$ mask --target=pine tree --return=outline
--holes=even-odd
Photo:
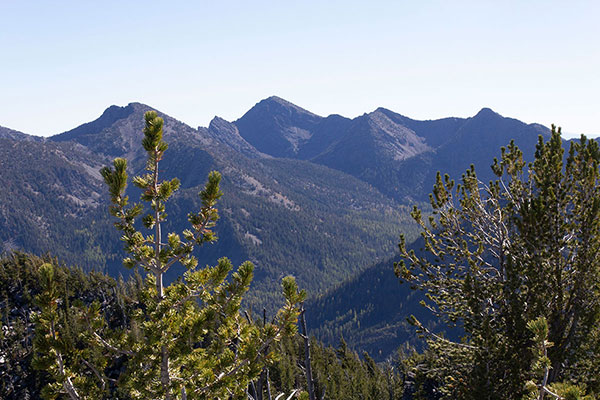
[[[44,398],[53,399],[59,397],[62,393],[66,393],[70,399],[88,399],[101,398],[107,387],[97,383],[95,378],[83,370],[82,361],[94,370],[102,369],[106,364],[106,358],[93,347],[78,346],[75,342],[73,331],[80,328],[67,314],[61,304],[55,277],[55,269],[51,263],[45,263],[40,268],[40,277],[42,292],[36,296],[36,302],[41,311],[35,318],[36,332],[34,347],[37,351],[33,363],[35,368],[48,372],[55,382],[44,387],[41,394]],[[93,307],[97,308],[97,304]]]
[[[278,313],[275,323],[253,324],[239,313],[243,297],[247,291],[253,277],[253,265],[246,261],[230,276],[233,266],[228,259],[222,257],[214,267],[198,268],[196,259],[192,253],[195,247],[217,239],[212,229],[218,218],[217,201],[222,195],[219,186],[221,177],[218,172],[210,172],[205,188],[199,194],[202,206],[199,212],[187,214],[192,229],[185,230],[181,236],[175,233],[163,234],[160,225],[166,220],[165,203],[180,188],[178,179],[160,181],[159,165],[168,147],[163,140],[163,120],[153,110],[145,114],[145,126],[142,144],[148,155],[147,174],[133,178],[133,183],[142,190],[141,200],[150,204],[150,210],[142,219],[143,226],[153,232],[145,235],[135,227],[136,219],[144,213],[142,204],[130,205],[125,192],[127,185],[127,161],[122,158],[115,159],[112,168],[104,167],[101,173],[109,189],[112,203],[109,212],[119,220],[114,225],[121,231],[128,257],[123,260],[128,268],[141,267],[149,273],[137,294],[137,302],[122,326],[111,326],[104,318],[98,305],[80,308],[79,319],[86,329],[78,335],[96,354],[91,363],[87,358],[79,357],[73,345],[57,341],[58,333],[69,328],[57,324],[56,296],[50,278],[42,296],[37,352],[40,363],[52,370],[56,384],[45,394],[48,399],[65,393],[71,399],[100,398],[100,393],[106,394],[107,381],[116,385],[115,392],[132,399],[216,399],[245,398],[248,385],[274,357],[270,344],[295,333],[300,303],[305,299],[305,291],[299,291],[293,277],[285,277],[281,283],[286,304]],[[182,279],[165,287],[162,277],[177,262],[187,268]],[[113,366],[124,363],[123,371],[115,378],[107,376],[108,366]],[[65,367],[66,357],[78,368]],[[86,389],[95,385],[96,392]],[[78,360],[86,360],[83,368]]]
[[[549,385],[549,380],[551,368],[551,362],[548,356],[548,351],[554,344],[548,340],[549,328],[545,317],[540,317],[530,322],[526,325],[533,335],[533,344],[534,362],[532,366],[532,372],[539,378],[539,383],[533,380],[526,383],[526,390],[529,392],[523,400],[543,400],[547,398],[559,400],[592,400],[593,397],[585,395],[585,387],[567,382],[556,382]]]
[[[525,382],[531,378],[531,366],[535,355],[532,349],[533,337],[527,323],[543,316],[548,323],[548,338],[554,345],[547,350],[550,363],[548,383],[566,380],[588,384],[588,389],[600,392],[593,368],[598,368],[598,323],[600,319],[600,177],[598,166],[600,155],[598,144],[584,138],[572,144],[565,164],[560,131],[553,128],[551,138],[546,142],[540,137],[534,160],[527,168],[521,152],[514,143],[503,149],[501,160],[495,160],[492,169],[498,178],[486,185],[478,181],[473,167],[464,174],[460,184],[438,174],[431,199],[433,214],[427,218],[415,207],[412,216],[423,229],[424,253],[408,249],[404,240],[399,244],[404,260],[396,264],[397,275],[426,294],[425,305],[448,324],[463,326],[466,335],[461,343],[454,343],[429,331],[417,321],[412,320],[428,338],[431,349],[439,355],[439,368],[434,368],[446,394],[466,399],[519,399],[525,392]]]

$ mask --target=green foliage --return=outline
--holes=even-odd
[[[100,171],[110,191],[112,205],[109,212],[119,220],[114,225],[122,232],[126,250],[131,255],[123,261],[127,267],[141,266],[150,274],[136,292],[136,302],[120,325],[111,326],[102,314],[99,303],[72,305],[61,314],[56,305],[60,301],[53,281],[53,266],[42,266],[42,291],[38,298],[40,313],[36,321],[36,368],[48,370],[54,382],[43,389],[42,397],[50,399],[65,394],[71,399],[99,398],[109,393],[109,382],[113,382],[117,393],[132,399],[163,398],[167,400],[182,398],[199,399],[240,398],[245,396],[248,385],[275,356],[269,347],[286,335],[294,334],[300,304],[305,298],[305,291],[299,291],[293,277],[285,277],[282,283],[285,305],[278,311],[276,323],[257,325],[242,317],[240,310],[242,299],[251,284],[254,268],[251,262],[245,262],[228,278],[234,266],[228,259],[222,258],[215,267],[197,268],[197,259],[191,254],[195,246],[217,240],[212,230],[218,218],[216,204],[222,193],[219,187],[221,175],[211,171],[204,189],[199,194],[202,206],[199,212],[187,215],[192,228],[183,231],[183,240],[177,233],[168,233],[166,243],[162,238],[161,224],[166,220],[165,203],[179,187],[179,180],[159,181],[159,164],[168,146],[162,139],[163,120],[154,111],[145,114],[146,125],[142,144],[148,155],[147,174],[134,178],[134,184],[142,189],[141,200],[150,204],[150,212],[142,218],[144,227],[154,231],[146,236],[136,228],[135,221],[144,211],[140,204],[130,206],[125,192],[127,184],[127,161],[118,157],[113,163],[113,168],[105,167]],[[163,276],[178,261],[188,269],[182,278],[167,287],[163,286]],[[63,338],[63,332],[71,329],[65,318],[69,314],[80,320],[72,330],[70,342]],[[120,362],[125,365],[115,379],[108,376],[109,364],[112,368]]]
[[[553,346],[553,344],[547,340],[548,334],[548,325],[546,320],[543,316],[528,322],[527,327],[533,335],[533,341],[535,345],[534,350],[534,357],[535,361],[532,368],[535,374],[542,375],[551,368],[551,364],[550,360],[547,356],[547,349]]]
[[[114,225],[123,232],[122,240],[126,243],[125,249],[131,255],[124,260],[124,265],[130,268],[140,266],[155,275],[158,296],[163,297],[163,276],[174,263],[179,262],[188,269],[197,266],[197,260],[192,254],[195,245],[201,245],[206,242],[212,242],[217,239],[212,229],[219,217],[215,207],[217,201],[222,195],[219,186],[221,175],[215,171],[210,173],[205,188],[199,194],[202,206],[198,213],[189,212],[188,217],[192,229],[183,230],[183,241],[177,233],[168,234],[166,243],[162,242],[161,224],[166,221],[165,202],[179,189],[180,183],[177,178],[164,181],[159,181],[159,164],[169,146],[162,140],[163,128],[163,120],[152,110],[145,114],[144,138],[142,144],[148,155],[147,174],[135,177],[132,182],[142,190],[141,200],[149,203],[151,211],[142,218],[144,227],[148,229],[154,229],[153,234],[145,235],[135,228],[135,220],[143,211],[143,207],[139,204],[128,207],[128,198],[125,194],[127,183],[127,160],[120,158],[115,159],[113,163],[114,168],[104,167],[100,171],[109,189],[113,205],[110,208],[111,214],[119,219]]]
[[[35,300],[40,311],[34,318],[36,329],[34,344],[35,354],[32,365],[36,369],[47,372],[54,382],[44,387],[41,392],[41,397],[45,399],[53,399],[60,398],[62,393],[67,393],[73,399],[100,399],[107,389],[105,381],[98,382],[98,376],[93,375],[94,371],[103,370],[106,366],[106,359],[100,349],[87,346],[78,346],[77,339],[81,333],[81,324],[77,320],[81,315],[74,315],[69,312],[78,309],[74,307],[66,310],[59,308],[60,299],[58,293],[54,267],[49,263],[40,265],[39,274],[42,292],[36,296]],[[97,302],[90,308],[90,312],[98,313],[99,307]],[[91,373],[86,373],[84,367],[92,369]]]
[[[532,373],[542,382],[539,384],[532,380],[526,383],[525,387],[528,394],[523,398],[532,400],[542,398],[546,395],[557,399],[576,400],[594,399],[592,396],[585,396],[585,388],[581,385],[577,385],[570,383],[558,382],[548,385],[548,379],[551,366],[551,362],[547,355],[548,348],[552,347],[554,343],[547,341],[549,330],[545,317],[540,317],[535,320],[529,321],[527,326],[533,335],[534,349],[534,362],[532,366]]]
[[[462,326],[466,334],[461,343],[454,343],[435,334],[417,321],[416,325],[427,338],[430,348],[440,359],[434,365],[441,392],[449,398],[478,399],[520,399],[524,393],[525,383],[543,368],[548,368],[548,384],[563,381],[586,385],[592,393],[600,392],[596,377],[598,365],[598,323],[600,319],[600,260],[597,256],[600,246],[600,151],[597,143],[582,137],[580,141],[572,144],[565,163],[559,130],[553,128],[552,137],[546,142],[540,137],[533,162],[526,171],[522,153],[514,143],[502,150],[502,157],[491,166],[498,179],[484,186],[478,181],[474,168],[467,170],[459,184],[438,173],[431,199],[433,215],[426,220],[415,206],[413,217],[423,230],[424,254],[408,249],[403,239],[399,246],[404,260],[395,265],[397,276],[425,292],[425,305],[447,324]],[[541,321],[547,321],[547,355],[539,356],[539,350],[532,351],[532,341],[545,337],[546,331]]]
[[[225,280],[233,267],[228,259],[222,258],[215,267],[189,271],[185,272],[185,281],[177,282],[166,288],[164,298],[157,299],[152,278],[140,295],[146,310],[139,310],[133,315],[132,326],[136,327],[135,332],[116,341],[114,345],[132,355],[128,362],[129,367],[119,389],[133,398],[143,399],[164,396],[166,391],[161,380],[161,365],[164,348],[169,355],[169,372],[171,376],[168,390],[174,398],[185,389],[188,398],[227,398],[230,393],[242,396],[251,380],[259,374],[264,363],[275,357],[271,351],[263,357],[261,352],[272,342],[279,340],[282,334],[293,332],[297,315],[294,307],[297,298],[302,297],[292,279],[285,288],[289,306],[281,310],[277,324],[269,324],[260,327],[247,321],[240,313],[241,301],[251,282],[253,266],[245,262],[231,277],[230,281]]]
[[[416,351],[408,345],[404,345],[398,350],[400,375],[404,378],[404,395],[403,399],[420,400],[436,400],[441,398],[442,394],[440,389],[442,378],[436,369],[439,361],[438,356],[434,351],[427,349],[421,353]]]
[[[362,359],[346,345],[342,338],[338,349],[326,346],[311,338],[310,348],[312,360],[311,364],[314,378],[317,398],[342,399],[401,399],[403,395],[403,388],[404,380],[400,373],[401,367],[390,361],[382,364],[376,364],[366,352]],[[272,386],[280,392],[289,393],[297,387],[306,388],[304,348],[303,339],[298,336],[294,338],[286,338],[278,345],[280,354],[276,363],[269,368]]]
[[[56,260],[48,258],[43,259],[18,252],[0,259],[0,294],[2,314],[2,339],[0,345],[0,399],[17,400],[28,398],[41,398],[41,390],[57,380],[49,374],[56,376],[58,366],[51,361],[56,359],[56,352],[49,350],[48,344],[60,350],[68,348],[68,352],[61,353],[68,367],[70,376],[76,375],[91,382],[94,378],[83,371],[90,371],[83,361],[93,360],[102,355],[90,350],[83,334],[87,329],[80,305],[100,304],[104,317],[109,324],[114,326],[122,324],[124,315],[128,314],[136,284],[135,280],[125,283],[94,272],[86,274],[80,269],[56,265]],[[106,367],[108,375],[120,367],[117,363]],[[51,333],[51,322],[54,322],[55,340]],[[43,369],[37,370],[32,367],[36,362]],[[40,320],[34,336],[35,320]],[[90,393],[97,393],[99,389],[95,387]],[[95,381],[98,387],[102,387],[102,382]],[[42,352],[36,353],[35,349],[41,348]],[[48,369],[44,364],[51,364]],[[43,275],[41,268],[44,264]]]

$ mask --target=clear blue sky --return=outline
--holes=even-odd
[[[0,0],[0,125],[41,136],[59,133],[96,118],[110,104],[124,105],[133,101],[143,102],[193,126],[206,126],[215,114],[233,121],[264,97],[277,95],[321,115],[337,113],[351,118],[381,106],[417,119],[474,115],[482,106],[527,122],[561,125],[566,133],[598,136],[600,127],[600,1],[314,1],[162,1],[34,1]]]

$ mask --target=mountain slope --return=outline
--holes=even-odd
[[[258,103],[235,123],[244,139],[260,151],[275,157],[291,157],[295,158],[299,150],[312,136],[312,131],[322,118],[278,97],[273,96]]]
[[[394,248],[402,226],[409,223],[407,208],[384,196],[369,184],[339,171],[306,161],[272,157],[261,153],[238,134],[236,126],[221,119],[215,119],[208,128],[194,129],[162,113],[165,123],[164,137],[170,146],[161,165],[161,174],[166,180],[178,175],[183,185],[168,206],[169,219],[164,229],[180,231],[187,227],[186,213],[200,207],[199,192],[209,171],[215,169],[222,172],[224,196],[220,206],[221,216],[217,230],[220,240],[215,244],[206,246],[197,253],[201,265],[214,264],[219,256],[228,255],[236,264],[250,258],[256,265],[256,278],[250,298],[256,303],[269,304],[279,291],[280,278],[288,274],[295,275],[301,285],[315,295],[348,278],[374,260],[386,257]],[[38,243],[19,241],[8,245],[39,253],[52,251],[68,262],[88,268],[105,268],[113,277],[126,272],[120,265],[121,245],[107,212],[108,202],[106,191],[97,172],[101,166],[109,164],[114,157],[128,157],[130,176],[142,172],[145,166],[145,153],[141,148],[143,113],[152,108],[137,102],[124,107],[112,106],[97,120],[51,138],[45,142],[19,150],[30,154],[21,159],[32,167],[22,171],[22,179],[39,192],[40,181],[62,186],[64,192],[43,191],[27,209],[37,210],[47,203],[52,204],[43,224],[51,230],[63,225],[68,230],[48,236],[49,240],[40,240],[48,235],[44,230],[31,230]],[[7,214],[7,220],[16,220],[29,212],[15,205]],[[61,167],[45,169],[43,164],[35,163],[47,153],[54,156],[46,164],[59,163]],[[18,226],[4,223],[8,236],[19,230]],[[133,201],[139,198],[139,192],[130,185],[128,193]],[[34,169],[43,169],[46,175],[39,180]],[[93,201],[84,196],[84,187],[89,187]],[[7,151],[1,158],[11,162],[11,152]],[[89,225],[95,228],[84,234],[79,232]],[[85,258],[77,257],[78,253],[90,254]],[[72,243],[78,241],[82,243],[74,249]],[[174,269],[171,279],[181,272]],[[62,149],[58,155],[53,149]],[[69,195],[79,198],[71,201]]]
[[[368,268],[324,295],[307,303],[307,322],[314,335],[326,344],[335,345],[342,337],[353,348],[359,351],[366,351],[379,362],[393,355],[400,345],[407,343],[418,344],[415,328],[407,322],[407,317],[414,313],[420,321],[431,321],[431,314],[419,304],[422,297],[407,285],[400,285],[393,271],[393,259],[388,259]]]
[[[39,141],[43,141],[43,138],[31,135],[26,134],[15,130],[0,126],[0,138],[18,140]]]
[[[219,117],[215,117],[211,121],[207,130],[206,131],[211,137],[247,157],[252,158],[260,158],[269,157],[265,154],[260,152],[246,141],[239,133],[238,128],[233,124]],[[205,131],[205,128],[199,126],[198,131]]]
[[[104,201],[104,190],[98,170],[106,162],[103,158],[93,154],[81,146],[71,143],[54,143],[5,139],[0,139],[0,184],[4,189],[0,194],[0,242],[4,251],[20,248],[40,254],[50,251],[54,255],[79,265],[91,263],[97,267],[110,262],[115,247],[107,244],[114,242],[106,236],[110,225],[105,219],[98,215],[99,207]],[[118,240],[118,236],[114,235],[114,239]]]
[[[396,181],[395,176],[401,161],[432,150],[425,142],[410,129],[395,123],[383,113],[375,112],[353,119],[343,138],[327,150],[316,157],[312,161],[347,173],[373,185],[382,192],[397,200],[402,199],[403,194],[397,192],[398,183]]]
[[[415,132],[418,136],[423,138],[426,144],[432,148],[436,148],[448,141],[461,126],[465,123],[465,118],[456,118],[452,117],[435,120],[427,120],[421,121],[412,119],[384,108],[379,107],[376,111],[383,114],[396,123],[406,127]]]
[[[504,117],[488,109],[484,108],[473,117],[466,119],[455,133],[444,143],[431,152],[422,153],[415,157],[403,161],[398,169],[397,180],[400,190],[406,193],[412,193],[413,199],[424,200],[432,190],[437,171],[449,174],[452,179],[459,180],[464,172],[473,164],[476,170],[479,180],[486,183],[494,177],[490,167],[494,158],[500,157],[500,148],[509,144],[512,139],[522,150],[526,161],[532,160],[539,134],[548,138],[550,130],[538,124],[526,124],[514,119]]]
[[[197,251],[201,265],[214,264],[219,256],[228,255],[236,265],[249,258],[257,265],[250,305],[273,305],[281,277],[292,273],[312,295],[325,294],[311,309],[311,324],[324,339],[342,334],[357,345],[382,354],[410,336],[404,321],[416,302],[415,296],[398,287],[390,265],[383,263],[365,270],[366,266],[392,257],[400,233],[408,234],[409,241],[417,235],[408,213],[410,205],[425,201],[438,170],[449,173],[456,180],[472,162],[483,182],[491,177],[489,166],[501,147],[514,138],[529,160],[539,134],[548,134],[548,129],[536,124],[528,125],[484,109],[472,118],[450,118],[420,122],[382,108],[353,119],[333,115],[323,118],[279,98],[273,97],[262,101],[234,123],[215,117],[208,128],[193,128],[165,114],[165,139],[170,145],[161,166],[162,178],[179,177],[183,186],[168,205],[169,218],[163,231],[180,231],[187,227],[186,213],[199,207],[198,193],[211,169],[223,173],[222,188],[225,194],[220,205],[221,218],[217,230],[220,240]],[[96,120],[45,140],[1,128],[0,133],[0,183],[4,188],[0,205],[0,239],[5,250],[20,248],[39,254],[50,251],[66,262],[88,268],[104,269],[114,276],[128,272],[121,267],[122,247],[107,211],[108,197],[97,170],[119,156],[128,158],[130,176],[143,172],[147,156],[141,147],[144,112],[152,108],[137,102],[123,107],[111,106]],[[133,201],[138,199],[140,193],[130,186],[127,191]],[[173,270],[172,279],[182,270]]]

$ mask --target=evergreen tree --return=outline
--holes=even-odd
[[[42,397],[52,399],[59,397],[61,393],[66,393],[70,399],[88,399],[101,398],[106,390],[105,380],[101,378],[101,384],[97,384],[95,377],[91,377],[85,369],[90,368],[91,372],[105,369],[107,359],[100,349],[93,346],[81,346],[76,342],[77,332],[81,327],[67,311],[80,311],[75,308],[67,308],[61,307],[61,299],[58,294],[57,282],[55,278],[55,268],[49,263],[44,263],[39,270],[42,292],[36,296],[36,302],[41,311],[35,318],[36,332],[34,347],[38,351],[33,363],[35,368],[49,373],[54,382],[44,387],[41,393]],[[98,302],[91,308],[97,311]]]
[[[529,322],[544,317],[548,325],[548,338],[554,345],[546,350],[550,363],[547,384],[564,380],[585,384],[591,392],[598,393],[598,323],[600,319],[600,178],[598,167],[600,152],[597,142],[582,139],[572,144],[565,163],[560,132],[553,127],[551,138],[546,142],[540,137],[534,160],[527,168],[520,151],[514,143],[503,149],[501,160],[495,160],[492,169],[498,178],[485,186],[478,180],[473,167],[465,173],[457,186],[447,175],[443,179],[439,173],[431,197],[432,214],[428,219],[415,207],[413,217],[423,230],[424,253],[408,249],[403,239],[399,246],[404,259],[395,265],[397,276],[426,293],[425,305],[448,324],[461,326],[466,331],[462,342],[454,343],[431,332],[417,321],[413,321],[427,337],[431,348],[439,357],[431,373],[441,384],[441,390],[448,397],[468,399],[518,399],[525,394],[525,383],[534,375],[531,369],[535,356],[532,345],[533,335],[528,326]]]
[[[101,363],[103,355],[100,347],[90,347],[86,338],[87,326],[83,313],[87,308],[83,304],[89,306],[97,302],[107,323],[113,326],[121,325],[132,304],[133,295],[136,291],[136,280],[118,281],[97,272],[85,273],[80,268],[58,265],[57,260],[49,257],[41,258],[31,255],[16,252],[0,258],[0,296],[3,313],[0,346],[0,398],[8,400],[35,399],[41,398],[42,389],[47,392],[45,397],[51,397],[48,392],[52,384],[64,378],[57,375],[56,352],[60,352],[64,361],[64,369],[79,387],[86,386],[82,380],[90,378],[94,373],[90,366]],[[122,367],[118,362],[113,365],[108,364],[106,369],[110,378],[114,378],[113,373]],[[90,383],[101,388],[103,382],[90,379]],[[113,387],[106,387],[99,392],[110,391]],[[58,384],[59,392],[64,392],[65,388]],[[104,385],[111,386],[112,382],[109,378]],[[90,389],[91,394],[100,393]]]
[[[153,111],[146,113],[143,146],[148,155],[147,173],[132,180],[142,191],[141,200],[150,204],[150,212],[142,218],[144,227],[151,230],[151,234],[145,235],[135,227],[135,220],[144,212],[141,204],[129,205],[125,191],[127,184],[127,160],[120,158],[114,159],[113,168],[102,168],[101,173],[108,186],[112,203],[110,213],[119,219],[114,225],[123,232],[122,239],[130,256],[123,261],[127,267],[141,267],[150,274],[136,295],[136,303],[122,325],[113,326],[105,319],[98,302],[89,307],[69,308],[85,328],[71,335],[84,342],[89,350],[80,350],[73,341],[60,341],[70,326],[61,323],[57,304],[60,300],[53,286],[51,264],[44,268],[45,284],[39,302],[41,310],[37,326],[36,350],[39,366],[50,370],[55,382],[43,393],[47,399],[67,395],[71,400],[99,398],[107,395],[110,383],[116,385],[116,392],[130,399],[216,399],[245,398],[248,385],[274,357],[273,351],[265,351],[270,344],[295,332],[300,303],[305,299],[305,291],[299,291],[292,276],[284,278],[282,284],[286,305],[277,313],[276,323],[254,324],[240,315],[242,297],[248,290],[253,274],[253,265],[246,261],[228,278],[233,266],[227,258],[221,258],[215,267],[197,268],[197,260],[192,254],[195,246],[217,240],[212,230],[218,218],[216,203],[222,194],[219,188],[220,174],[211,172],[204,190],[200,192],[202,206],[199,212],[187,215],[192,228],[180,234],[169,233],[164,241],[160,224],[166,220],[165,203],[179,188],[179,180],[163,181],[159,180],[159,165],[168,147],[162,138],[164,121]],[[183,278],[166,287],[162,277],[177,261],[187,268]],[[123,363],[123,371],[115,377],[109,376],[108,371]]]
[[[533,335],[534,349],[534,358],[533,371],[539,378],[540,383],[538,384],[533,380],[526,383],[526,390],[530,392],[523,400],[542,400],[547,397],[560,400],[564,399],[571,400],[592,400],[592,396],[585,396],[585,388],[571,383],[556,382],[553,384],[549,384],[549,380],[551,365],[550,359],[548,357],[548,349],[552,347],[553,343],[548,341],[548,325],[545,317],[540,317],[535,320],[529,322],[527,326]]]
[[[350,349],[342,339],[339,348],[326,347],[312,338],[311,343],[311,363],[313,371],[314,391],[316,399],[346,399],[350,400],[371,399],[398,400],[403,398],[403,380],[399,374],[400,368],[391,361],[383,365],[378,365],[367,353],[363,353],[363,359]],[[273,380],[272,385],[282,391],[288,393],[295,388],[308,388],[305,371],[304,338],[298,336],[294,338],[287,338],[280,343],[281,355],[277,363],[270,367],[270,375]],[[308,391],[305,398],[309,398]]]

